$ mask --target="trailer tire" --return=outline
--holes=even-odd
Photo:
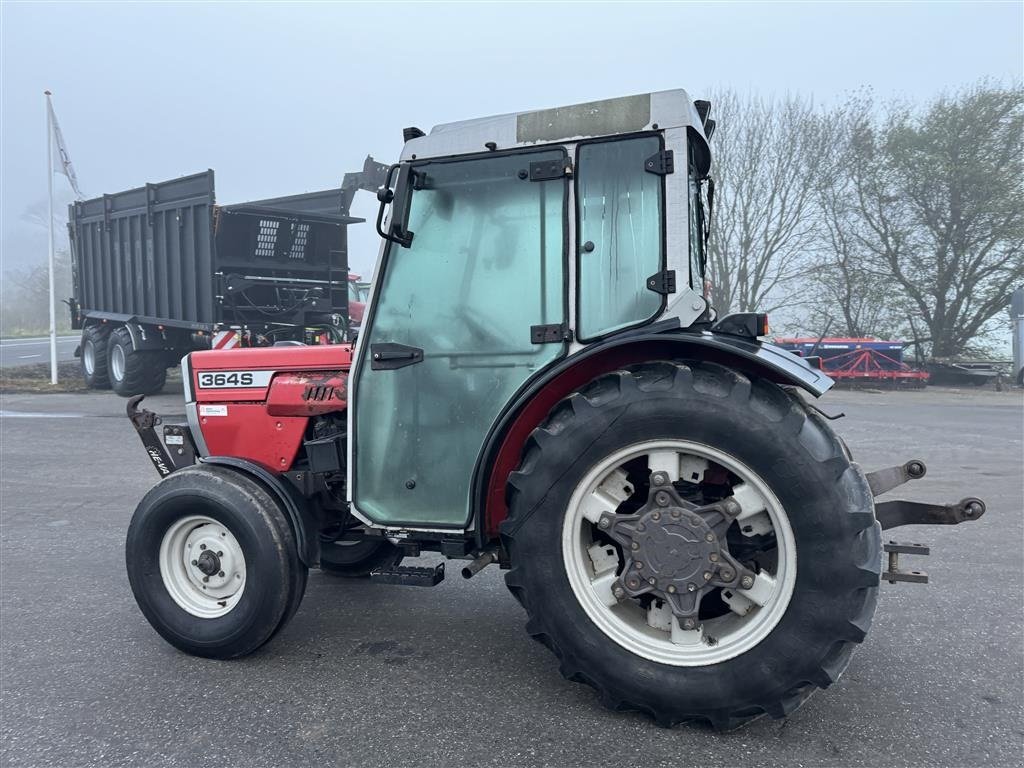
[[[128,530],[126,545],[126,566],[131,587],[141,611],[156,631],[169,643],[187,654],[218,659],[236,658],[251,653],[280,632],[296,611],[304,593],[307,571],[299,559],[294,533],[279,502],[258,481],[226,467],[203,465],[174,472],[149,491],[137,507]]]
[[[375,567],[395,565],[402,557],[401,550],[388,540],[363,540],[348,542],[321,541],[320,569],[330,575],[349,578],[366,578]]]
[[[528,612],[527,632],[555,653],[565,678],[595,687],[603,704],[613,710],[643,711],[664,727],[695,720],[728,730],[766,713],[779,719],[791,713],[816,690],[836,682],[868,630],[876,606],[881,562],[880,532],[868,483],[824,419],[774,384],[710,363],[655,362],[604,375],[563,400],[527,441],[520,466],[508,480],[509,516],[500,531],[512,564],[505,583]],[[566,545],[576,520],[584,532],[591,519],[572,510],[585,509],[592,483],[612,460],[636,450],[673,443],[701,446],[752,473],[751,485],[760,485],[785,518],[773,531],[778,561],[783,560],[783,541],[788,539],[794,570],[783,569],[792,590],[767,622],[726,651],[729,635],[703,636],[695,646],[668,633],[645,639],[644,611],[665,604],[652,601],[638,612],[608,585],[606,602],[586,600],[585,589],[599,582],[581,582],[572,551],[579,551],[581,563],[591,550]],[[637,628],[637,638],[613,625],[620,614]],[[706,632],[709,621],[702,603],[698,632]],[[639,472],[646,473],[655,460],[649,456]],[[627,483],[621,493],[639,493]],[[723,602],[724,618],[735,619]],[[619,550],[619,570],[627,556]]]
[[[119,326],[109,336],[107,347],[107,368],[110,385],[117,394],[123,397],[129,397],[140,394],[151,395],[160,392],[166,383],[166,356],[162,351],[152,350],[135,350],[129,331],[125,326]]]
[[[105,325],[95,324],[84,328],[82,332],[80,355],[80,360],[83,379],[89,388],[100,389],[107,389],[111,387],[108,375],[108,347],[109,330]]]

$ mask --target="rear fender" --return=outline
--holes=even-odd
[[[320,559],[319,539],[318,535],[319,523],[305,500],[278,477],[256,463],[235,457],[211,456],[197,459],[199,463],[225,466],[246,475],[260,483],[280,502],[291,525],[296,538],[299,559],[308,567],[318,567]]]
[[[507,476],[518,466],[526,440],[558,402],[596,377],[627,366],[657,360],[695,359],[714,362],[744,373],[785,385],[798,386],[818,398],[834,384],[829,377],[792,353],[774,346],[739,337],[713,333],[676,332],[626,334],[592,346],[568,358],[520,391],[505,410],[488,437],[478,461],[474,481],[477,516],[475,521],[481,544],[498,536],[498,527],[508,514],[505,498]]]

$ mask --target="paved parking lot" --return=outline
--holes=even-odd
[[[910,536],[932,544],[931,585],[885,585],[872,631],[842,680],[783,722],[764,719],[734,733],[718,734],[694,725],[662,730],[640,715],[611,713],[600,707],[590,689],[562,680],[554,657],[525,635],[523,614],[492,567],[470,582],[452,578],[433,590],[354,584],[312,572],[303,606],[286,630],[259,654],[235,662],[214,662],[181,655],[157,638],[134,605],[124,572],[123,539],[133,507],[157,477],[123,415],[124,401],[112,395],[7,395],[0,400],[0,665],[0,740],[3,766],[238,765],[655,766],[659,765],[902,766],[1019,765],[1024,747],[1024,640],[1022,636],[1022,436],[1024,409],[1018,392],[829,393],[822,403],[826,411],[848,414],[835,425],[869,469],[920,456],[929,464],[928,477],[909,488],[914,497],[941,502],[977,494],[990,505],[984,520],[951,529],[917,529]],[[180,393],[150,399],[158,412],[181,413]]]

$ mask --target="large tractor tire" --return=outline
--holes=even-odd
[[[244,656],[258,649],[284,627],[300,606],[309,572],[298,557],[295,536],[281,506],[260,482],[229,468],[205,465],[177,471],[152,488],[138,505],[129,527],[126,544],[126,562],[129,580],[138,605],[151,625],[168,643],[191,655],[222,659]]]
[[[134,349],[129,332],[124,326],[120,326],[110,334],[107,345],[107,370],[111,387],[119,396],[128,397],[140,394],[149,395],[161,392],[166,382],[166,370],[164,354],[158,351],[140,351]]]
[[[656,362],[603,376],[561,402],[529,439],[520,467],[509,479],[510,514],[501,531],[511,562],[506,584],[528,612],[527,631],[557,654],[564,677],[591,685],[610,709],[643,711],[665,726],[696,719],[727,730],[765,713],[784,718],[814,691],[836,682],[868,630],[876,606],[881,560],[880,533],[867,483],[823,418],[778,386],[714,364]]]
[[[389,541],[360,540],[362,541],[321,541],[320,568],[326,573],[336,576],[351,578],[366,578],[375,567],[396,565],[402,556],[401,550]]]
[[[83,329],[79,353],[83,378],[88,388],[101,389],[110,388],[110,381],[108,375],[108,347],[109,329],[102,325],[90,325]]]

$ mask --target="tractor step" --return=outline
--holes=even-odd
[[[387,584],[396,584],[410,586],[431,587],[435,586],[443,580],[445,575],[445,564],[442,562],[433,567],[393,566],[375,568],[370,573],[370,578],[372,582]]]
[[[924,544],[904,543],[891,541],[883,545],[884,552],[888,553],[888,570],[882,573],[882,579],[892,584],[899,582],[919,583],[928,584],[928,576],[926,572],[919,570],[904,571],[899,568],[899,554],[909,554],[926,556],[930,554],[930,548]]]

